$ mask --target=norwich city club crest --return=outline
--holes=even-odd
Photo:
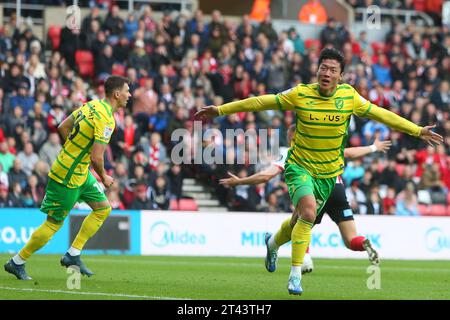
[[[344,104],[344,100],[342,99],[336,99],[335,102],[335,107],[339,110],[343,108]]]

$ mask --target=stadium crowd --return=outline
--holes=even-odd
[[[178,141],[171,141],[171,133],[177,129],[186,129],[183,142],[193,149],[193,115],[200,106],[212,104],[216,105],[254,95],[280,92],[300,83],[315,82],[319,50],[328,46],[341,49],[346,59],[345,81],[355,87],[361,95],[381,107],[387,108],[420,125],[437,124],[436,131],[445,137],[445,145],[434,149],[414,138],[390,130],[382,124],[354,117],[350,125],[348,146],[370,145],[376,137],[392,140],[393,146],[387,154],[376,153],[347,163],[343,178],[347,187],[347,196],[354,212],[361,214],[419,215],[419,204],[446,204],[450,179],[450,122],[449,115],[450,35],[448,26],[418,28],[413,24],[405,25],[393,20],[391,30],[384,42],[369,43],[366,32],[354,34],[330,17],[316,42],[305,39],[293,28],[276,33],[269,17],[260,23],[252,22],[246,14],[238,25],[223,17],[219,11],[214,11],[208,20],[199,9],[189,17],[186,13],[164,12],[161,19],[156,19],[151,7],[146,5],[122,18],[115,4],[108,11],[94,6],[82,22],[80,30],[63,27],[56,47],[49,41],[41,42],[29,28],[17,29],[13,15],[9,23],[0,26],[0,207],[38,207],[43,198],[49,169],[61,148],[61,141],[56,127],[69,113],[87,101],[104,97],[103,82],[109,74],[122,74],[129,78],[132,95],[127,110],[115,114],[116,128],[105,158],[105,166],[117,183],[106,192],[114,209],[169,209],[171,199],[181,199],[183,178],[190,177],[203,181],[229,210],[250,211],[289,212],[293,209],[282,176],[264,185],[244,186],[228,189],[218,184],[219,179],[226,177],[228,170],[244,178],[262,169],[263,165],[241,164],[222,165],[194,164],[174,165],[170,159],[171,151]],[[225,134],[225,129],[279,129],[280,145],[287,146],[286,129],[296,121],[292,112],[266,111],[257,113],[237,114],[219,118],[203,125],[203,129],[216,128]],[[82,76],[77,58],[79,50],[91,52],[94,59],[92,76]],[[213,145],[222,150],[236,142],[225,139],[203,141],[204,147]],[[224,152],[223,158],[234,159],[240,155],[236,152]],[[46,49],[52,50],[50,55],[45,54]],[[242,142],[242,134],[235,139]]]

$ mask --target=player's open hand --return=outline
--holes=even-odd
[[[233,174],[229,172],[228,171],[228,176],[229,174],[230,178],[221,179],[219,180],[219,184],[226,186],[231,187],[235,186],[239,184],[240,178]]]
[[[113,184],[114,182],[114,178],[110,176],[105,174],[106,175],[102,178],[102,182],[106,189],[110,188]]]
[[[385,153],[389,150],[392,145],[392,142],[389,140],[384,141],[380,141],[379,138],[376,138],[374,141],[374,145],[376,146],[377,150],[377,151]]]
[[[422,128],[420,134],[420,138],[427,142],[427,144],[433,147],[443,143],[444,140],[442,136],[430,130],[436,127],[436,125],[431,125],[433,126],[426,126]]]
[[[209,106],[205,106],[200,108],[200,110],[195,113],[194,118],[197,119],[204,120],[213,118],[218,116],[219,114],[219,112],[218,107],[214,106],[215,105],[211,105]]]

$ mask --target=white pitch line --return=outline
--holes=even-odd
[[[215,266],[240,267],[247,267],[258,268],[263,265],[263,262],[258,261],[252,262],[230,262],[200,261],[179,261],[157,260],[134,260],[132,263],[148,265],[184,265]],[[388,271],[401,272],[407,271],[412,272],[442,272],[446,273],[450,272],[450,269],[434,268],[415,268],[387,266],[383,266],[383,260],[381,260],[380,269]],[[316,270],[325,269],[337,269],[360,270],[365,266],[357,266],[340,263],[337,265],[316,265]],[[115,258],[111,260],[109,259],[85,256],[85,260],[89,261],[107,263],[130,264],[130,260]],[[370,262],[367,262],[367,266],[369,266]]]
[[[57,293],[77,295],[86,295],[101,296],[110,297],[133,298],[141,298],[145,299],[164,300],[189,300],[191,299],[181,298],[170,297],[158,296],[135,295],[121,294],[115,294],[111,293],[93,292],[74,291],[60,290],[40,289],[26,288],[20,288],[4,287],[0,287],[0,290],[19,291],[34,292]]]
[[[262,264],[259,262],[251,263],[245,262],[241,263],[237,262],[225,262],[223,263],[211,261],[201,261],[197,262],[191,261],[168,261],[156,260],[144,261],[133,261],[132,263],[155,265],[198,265],[202,266],[206,265],[210,266],[245,267],[260,267]],[[419,268],[397,267],[386,267],[381,264],[380,267],[381,270],[399,271],[407,271],[430,272],[450,272],[450,269],[430,268]],[[358,266],[342,264],[337,265],[320,265],[316,266],[316,269],[341,269],[360,270],[365,266]],[[97,258],[88,258],[91,260],[96,262],[100,262],[111,263],[112,261],[107,259]],[[130,264],[129,260],[114,259],[113,263],[125,263]],[[367,266],[370,266],[369,261]]]

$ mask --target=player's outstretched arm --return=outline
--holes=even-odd
[[[209,106],[204,106],[200,108],[201,109],[197,111],[194,116],[195,119],[204,120],[213,118],[219,116],[219,111],[217,106],[211,105]]]
[[[365,104],[360,104],[356,111],[356,115],[366,117],[368,118],[384,124],[390,127],[395,130],[406,133],[408,134],[422,139],[432,146],[440,144],[443,142],[443,137],[436,133],[431,131],[435,126],[435,125],[423,127],[419,126],[412,122],[390,111],[372,104],[368,103],[363,103]],[[363,110],[368,106],[367,111]]]
[[[277,101],[276,95],[271,94],[254,97],[232,102],[219,106],[209,106],[203,107],[194,115],[195,119],[208,119],[223,115],[227,115],[239,112],[250,112],[280,109],[279,105]]]
[[[230,178],[220,179],[219,184],[226,186],[230,186],[232,187],[238,185],[253,185],[262,183],[266,183],[272,179],[277,175],[282,172],[281,168],[273,164],[266,169],[256,173],[248,177],[240,178],[233,174],[228,171]]]
[[[387,140],[385,141],[381,141],[377,138],[376,138],[373,144],[369,146],[356,147],[346,148],[344,150],[344,157],[352,159],[361,157],[371,153],[379,151],[380,152],[385,152],[390,149],[391,145],[392,145],[391,141]]]
[[[420,134],[420,138],[425,141],[426,141],[428,145],[433,146],[441,144],[444,140],[442,136],[430,130],[436,127],[436,125],[431,125],[433,126],[426,126],[421,129]]]
[[[113,184],[114,180],[111,176],[107,175],[105,170],[104,167],[104,155],[106,148],[107,145],[102,143],[96,142],[94,142],[91,154],[91,158],[90,156],[92,166],[101,179],[105,187],[108,188]]]

